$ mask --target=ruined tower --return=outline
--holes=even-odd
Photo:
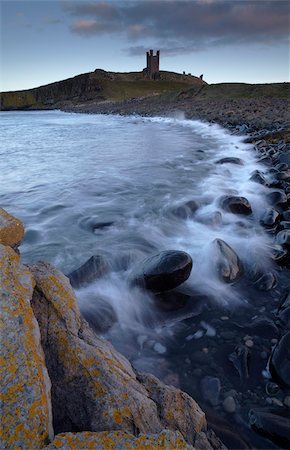
[[[147,52],[147,63],[146,72],[151,79],[158,79],[159,77],[159,64],[160,50],[157,50],[156,55],[153,54],[153,50],[149,50],[151,51]]]

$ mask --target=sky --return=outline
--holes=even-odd
[[[202,74],[208,83],[232,82],[265,83],[289,81],[290,62],[289,17],[290,2],[285,0],[106,0],[101,1],[71,0],[0,0],[1,39],[0,44],[0,91],[28,89],[99,69],[118,72],[141,71],[146,65],[146,50],[160,50],[160,70],[190,73],[197,76]]]

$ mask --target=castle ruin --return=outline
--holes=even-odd
[[[145,69],[144,70],[150,78],[154,80],[159,79],[160,75],[159,72],[159,64],[160,50],[157,50],[156,55],[153,54],[153,50],[151,50],[146,53],[147,58],[147,65]]]

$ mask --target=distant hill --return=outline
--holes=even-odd
[[[90,102],[122,101],[133,98],[142,98],[184,89],[191,86],[200,87],[207,84],[205,82],[196,77],[189,75],[182,75],[177,73],[161,71],[159,80],[155,81],[148,79],[143,72],[117,73],[97,69],[93,72],[79,75],[68,79],[32,89],[26,90],[1,93],[1,110],[34,109],[49,109],[62,107],[68,103],[71,104]]]

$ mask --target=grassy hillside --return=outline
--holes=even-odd
[[[186,88],[190,85],[196,85],[200,86],[204,84],[199,78],[187,75],[182,75],[170,72],[160,72],[160,80],[154,81],[147,78],[142,72],[122,73],[107,72],[97,68],[95,72],[84,74],[65,80],[25,91],[5,92],[1,94],[1,110],[18,109],[26,109],[49,108],[58,107],[64,102],[70,102],[74,103],[81,102],[94,101],[98,102],[105,101],[120,101],[135,98],[150,96],[180,90]]]

